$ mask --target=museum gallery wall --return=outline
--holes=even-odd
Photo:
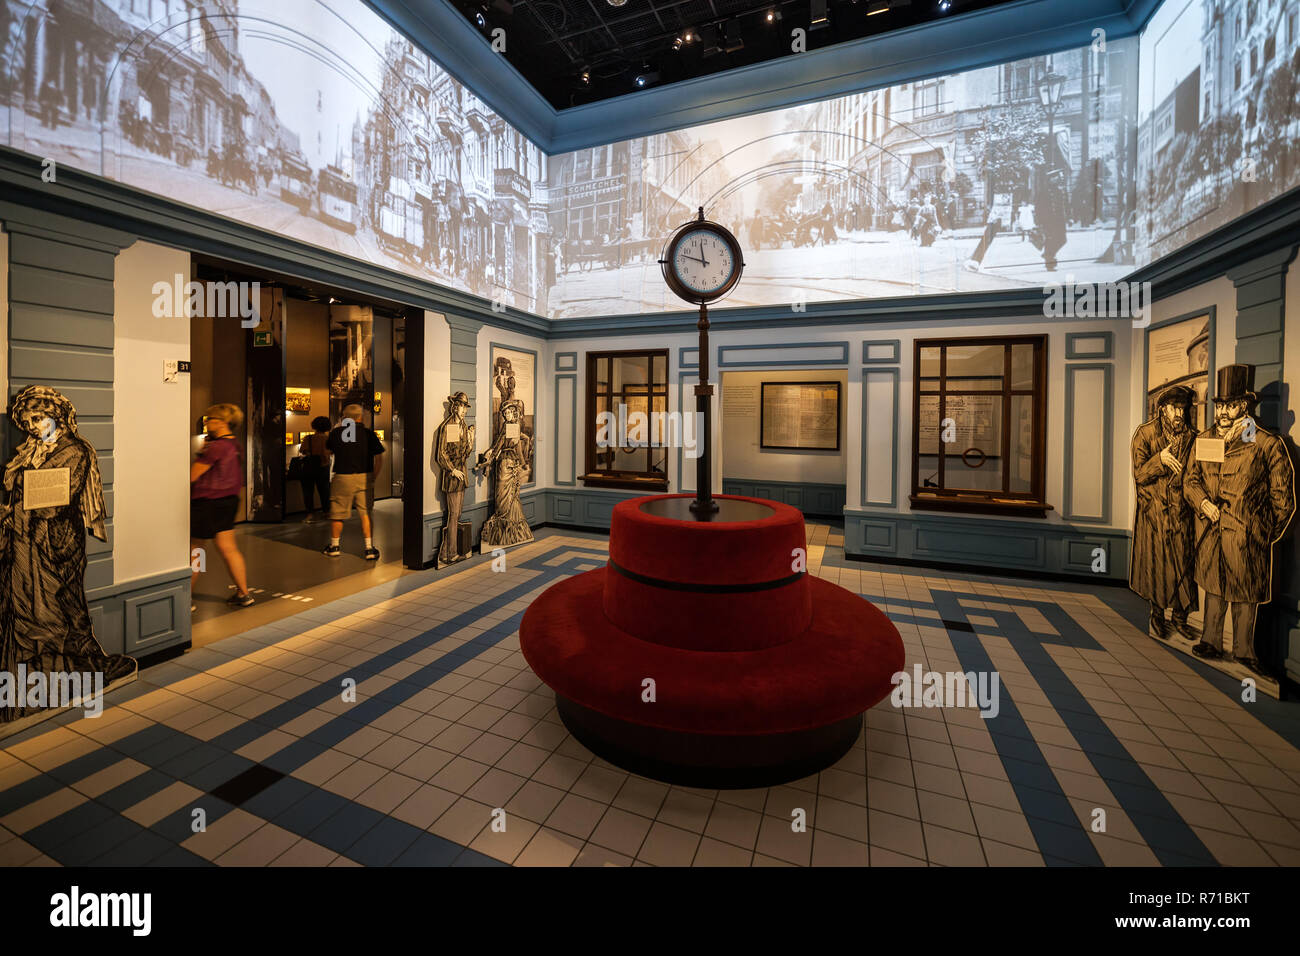
[[[83,7],[4,0],[0,13],[4,45],[0,92],[7,144],[328,249],[554,318],[672,308],[654,262],[664,235],[699,206],[737,229],[747,252],[746,280],[729,305],[755,305],[1035,287],[1068,275],[1078,282],[1109,282],[1297,185],[1297,0],[1168,0],[1141,35],[825,101],[548,157],[358,0],[95,0]]]

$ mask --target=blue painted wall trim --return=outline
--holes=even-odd
[[[1093,579],[1126,580],[1130,537],[1128,531],[1020,521],[976,520],[939,515],[873,512],[855,508],[845,508],[845,551],[852,556],[923,563],[961,565],[974,568],[1004,571],[1028,571]],[[1106,554],[1106,573],[1092,573],[1093,551],[1100,546]]]
[[[886,369],[874,368],[864,369],[862,387],[862,421],[860,453],[861,457],[861,492],[860,497],[863,507],[877,507],[896,508],[898,504],[899,456],[900,367]],[[892,378],[893,410],[890,435],[891,463],[890,472],[891,478],[889,499],[873,501],[868,500],[868,460],[870,411],[868,401],[868,380],[873,376],[886,376]]]
[[[847,341],[823,342],[746,344],[722,345],[717,348],[717,368],[810,367],[835,367],[847,365],[850,345]],[[773,356],[770,360],[756,361],[740,357],[729,359],[728,354],[737,355],[759,349]],[[811,350],[838,349],[838,354],[828,357],[800,357],[800,350]]]
[[[775,481],[758,478],[741,478],[723,477],[722,482],[723,494],[761,498],[781,502],[795,507],[806,515],[841,518],[846,500],[846,487],[842,485],[820,483]]]
[[[555,361],[555,371],[577,371],[578,352],[559,352],[554,355]]]
[[[554,424],[556,432],[554,439],[552,483],[558,487],[573,487],[577,485],[580,470],[577,463],[580,448],[576,431],[579,399],[577,382],[578,378],[577,373],[557,374],[554,381]],[[569,425],[571,437],[571,454],[575,457],[571,463],[574,476],[571,480],[563,481],[559,479],[559,430],[562,426],[558,415],[561,381],[571,381],[573,390],[573,402]]]
[[[1066,334],[1066,360],[1097,359],[1114,359],[1114,333],[1109,330],[1099,332],[1072,332]],[[1100,347],[1087,348],[1087,343],[1093,342],[1100,340]]]
[[[1113,366],[1109,363],[1078,363],[1065,366],[1065,434],[1063,446],[1063,497],[1062,516],[1068,521],[1109,525],[1111,521],[1114,432]],[[1084,515],[1075,512],[1073,498],[1073,442],[1075,434],[1075,397],[1077,372],[1096,370],[1103,371],[1104,408],[1103,412],[1104,432],[1101,451],[1103,458],[1102,510],[1100,515]]]
[[[899,365],[901,352],[901,341],[897,339],[886,339],[884,340],[867,340],[863,341],[862,360],[863,365],[881,364],[892,365]],[[872,349],[889,348],[889,354],[872,358]]]

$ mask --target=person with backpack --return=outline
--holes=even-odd
[[[313,433],[301,442],[300,456],[303,460],[298,479],[301,485],[306,512],[305,523],[327,519],[330,500],[330,463],[332,454],[327,445],[331,428],[329,419],[324,416],[318,416],[312,420]],[[313,507],[316,496],[320,503],[319,514]]]
[[[247,587],[246,564],[237,544],[233,527],[244,482],[243,456],[233,431],[243,423],[244,415],[237,405],[222,403],[210,407],[205,414],[206,442],[191,469],[191,531],[192,545],[212,539],[237,589],[225,602],[236,609],[249,606],[255,602]],[[192,593],[200,572],[196,569],[192,575]]]

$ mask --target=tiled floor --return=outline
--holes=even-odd
[[[1267,700],[1245,706],[1216,675],[1146,637],[1127,592],[846,563],[838,529],[809,524],[810,570],[867,596],[886,610],[904,635],[908,665],[941,671],[997,669],[1003,685],[1000,715],[987,721],[975,709],[894,709],[887,699],[866,715],[866,734],[837,766],[784,787],[720,792],[671,787],[624,772],[589,754],[558,722],[551,693],[530,673],[518,649],[517,624],[529,601],[554,581],[605,560],[605,539],[551,531],[508,555],[509,569],[498,574],[482,559],[441,576],[414,574],[203,648],[145,672],[95,720],[68,714],[0,744],[0,863],[11,865],[832,865],[1294,864],[1300,862],[1300,759],[1297,705]],[[1105,832],[1094,830],[1098,810],[1105,810]]]

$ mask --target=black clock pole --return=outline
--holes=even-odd
[[[709,325],[707,304],[700,303],[699,334],[699,382],[695,388],[698,419],[702,424],[702,434],[697,435],[697,441],[702,442],[703,446],[697,459],[697,496],[690,506],[698,521],[708,521],[718,510],[718,504],[713,500],[711,490],[711,398],[714,388],[709,382],[709,359],[708,335]]]

